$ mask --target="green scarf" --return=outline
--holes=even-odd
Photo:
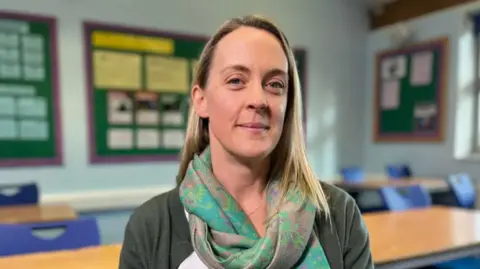
[[[313,204],[307,201],[301,204],[301,193],[296,190],[289,190],[286,197],[286,201],[266,228],[266,235],[262,239],[257,233],[254,227],[246,215],[233,198],[214,177],[211,168],[210,150],[208,147],[201,155],[195,155],[189,166],[184,179],[180,187],[180,198],[188,214],[193,247],[198,256],[209,268],[220,269],[239,269],[250,268],[254,269],[273,268],[292,268],[331,269],[322,247],[313,230],[316,212]],[[266,188],[268,200],[267,209],[270,213],[279,198],[279,180],[272,180]]]

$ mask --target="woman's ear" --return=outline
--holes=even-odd
[[[197,115],[202,118],[208,118],[207,100],[206,98],[204,89],[200,88],[200,86],[196,85],[192,88],[191,95],[192,104],[194,108]]]

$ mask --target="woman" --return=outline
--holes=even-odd
[[[301,94],[295,61],[285,35],[272,23],[256,15],[228,20],[208,42],[199,60],[191,93],[191,107],[184,149],[182,153],[177,188],[153,198],[135,210],[127,226],[120,261],[120,269],[213,268],[300,268],[339,269],[343,268],[364,269],[373,268],[367,231],[354,201],[345,192],[325,183],[319,183],[308,163],[303,137],[301,113]]]

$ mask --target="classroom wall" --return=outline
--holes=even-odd
[[[230,17],[252,13],[260,13],[274,18],[285,32],[294,46],[300,46],[308,49],[308,99],[306,103],[308,116],[307,133],[309,157],[319,177],[326,178],[333,177],[340,165],[361,164],[363,155],[362,143],[364,131],[363,102],[365,77],[363,71],[365,64],[365,49],[367,26],[367,19],[363,1],[337,0],[318,1],[314,0],[294,1],[285,0],[257,1],[208,1],[209,5],[205,2],[192,0],[170,1],[160,1],[148,0],[136,2],[124,0],[82,1],[47,0],[38,1],[22,0],[1,0],[0,9],[26,11],[58,16],[59,58],[62,120],[65,162],[64,167],[0,169],[0,183],[6,182],[37,181],[40,185],[43,195],[66,194],[110,190],[132,190],[173,185],[178,163],[123,164],[119,165],[89,165],[87,148],[85,76],[83,69],[82,23],[84,19],[146,27],[204,35],[210,35],[222,22]],[[118,226],[122,228],[130,211],[125,211],[119,216],[114,214],[106,215],[102,213],[98,216],[105,220],[104,230],[118,219]],[[113,235],[104,233],[105,240],[109,242],[118,240],[118,232]]]
[[[388,27],[368,33],[367,41],[366,80],[365,111],[366,126],[364,138],[364,165],[369,172],[383,172],[384,165],[389,162],[406,162],[410,163],[415,174],[419,176],[445,176],[452,173],[465,172],[469,173],[475,178],[480,179],[480,167],[477,160],[462,160],[468,151],[471,134],[472,109],[471,108],[473,80],[473,74],[471,69],[473,57],[473,41],[468,19],[466,17],[467,12],[480,9],[480,1],[475,1],[474,3],[460,6],[431,14],[414,20],[407,21],[406,25],[414,31],[418,41],[425,40],[441,36],[448,36],[450,40],[448,76],[447,93],[446,138],[444,143],[436,144],[393,144],[384,143],[375,145],[372,141],[373,107],[375,53],[390,47],[390,37],[393,27]]]

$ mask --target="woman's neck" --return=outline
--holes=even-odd
[[[249,204],[259,198],[263,198],[263,193],[267,184],[268,171],[270,166],[268,158],[249,162],[242,162],[224,150],[211,148],[211,159],[213,172],[216,178],[233,197],[239,204]]]

